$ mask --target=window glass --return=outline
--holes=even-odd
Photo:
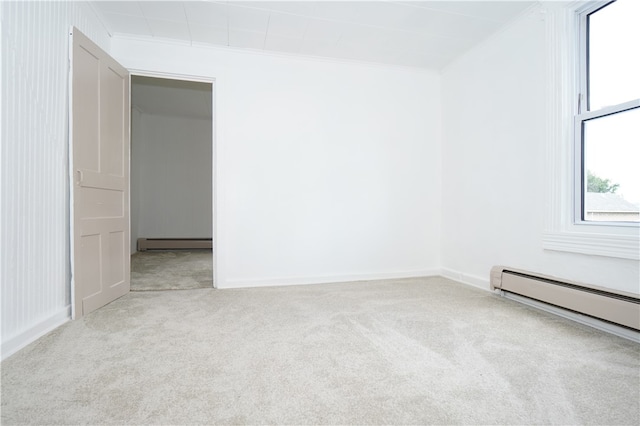
[[[640,107],[630,110],[589,120],[583,122],[583,153],[584,157],[583,178],[584,210],[583,221],[640,222]]]
[[[640,0],[618,0],[589,15],[588,31],[589,51],[589,110],[595,110],[640,98]]]

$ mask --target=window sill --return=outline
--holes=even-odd
[[[618,258],[636,260],[640,260],[640,239],[636,236],[610,235],[567,232],[549,232],[542,235],[542,245],[545,250],[559,251]]]

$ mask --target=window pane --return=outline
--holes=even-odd
[[[591,120],[584,122],[584,143],[583,147],[584,163],[583,171],[584,175],[584,220],[593,221],[621,221],[636,222],[640,221],[640,107],[631,110]]]
[[[589,15],[589,109],[594,110],[640,98],[640,0],[618,0]]]

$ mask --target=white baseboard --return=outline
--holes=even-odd
[[[225,280],[224,282],[218,283],[217,288],[221,289],[230,288],[240,288],[263,287],[277,286],[306,285],[332,283],[361,281],[408,278],[432,276],[437,276],[441,274],[441,270],[438,267],[433,269],[415,270],[384,273],[362,274],[338,275],[332,276],[298,277],[276,278],[248,280]]]
[[[26,346],[65,323],[71,319],[71,306],[67,306],[29,328],[3,342],[0,347],[1,359],[4,360]]]
[[[441,268],[439,274],[446,278],[484,290],[491,291],[489,278],[483,278],[475,275],[463,273],[458,271],[447,268]]]

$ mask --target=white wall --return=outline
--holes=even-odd
[[[442,264],[447,275],[488,288],[489,269],[494,265],[505,265],[616,289],[640,293],[639,265],[637,261],[542,250],[542,239],[548,199],[545,176],[546,118],[546,46],[545,23],[540,14],[533,11],[530,15],[523,17],[499,34],[462,57],[443,72],[443,219]]]
[[[320,282],[437,273],[440,262],[440,109],[439,76],[428,72],[276,56],[156,43],[137,39],[113,38],[112,55],[124,65],[132,69],[216,78],[216,136],[217,250],[216,280],[219,287]]]
[[[1,73],[2,131],[0,200],[1,222],[0,275],[2,354],[3,358],[35,338],[65,321],[69,316],[69,306],[68,157],[67,108],[68,104],[68,46],[70,25],[75,25],[105,50],[109,49],[109,37],[90,9],[78,2],[4,2],[0,3],[2,30],[2,69]]]
[[[131,194],[131,218],[132,252],[136,252],[136,242],[138,237],[153,238],[212,238],[212,120],[172,116],[163,116],[136,112],[132,115]]]

